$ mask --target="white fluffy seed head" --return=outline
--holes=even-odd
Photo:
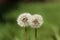
[[[30,20],[31,14],[29,13],[23,13],[19,15],[17,19],[17,24],[22,27],[25,27],[29,25],[28,22],[29,18]]]
[[[32,16],[29,20],[29,25],[33,28],[40,28],[43,23],[43,17],[40,15],[36,14]]]

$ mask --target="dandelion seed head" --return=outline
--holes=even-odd
[[[43,19],[41,15],[36,14],[31,17],[33,18],[30,18],[29,23],[32,28],[37,28],[41,27],[41,26],[43,23]]]
[[[19,15],[17,19],[17,22],[19,26],[24,27],[28,26],[28,21],[31,16],[31,14],[29,13],[23,13]]]

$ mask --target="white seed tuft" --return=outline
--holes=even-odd
[[[32,16],[28,21],[29,21],[29,25],[33,28],[40,28],[43,23],[43,17],[40,15],[36,14]]]
[[[30,19],[31,15],[30,13],[23,13],[19,15],[17,19],[17,22],[19,26],[24,27],[28,26],[29,25],[28,20]]]

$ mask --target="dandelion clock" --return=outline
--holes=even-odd
[[[35,30],[35,40],[37,40],[37,29],[41,27],[43,23],[43,17],[40,15],[36,14],[32,16],[29,20],[29,24],[31,27],[32,28],[36,29]]]
[[[19,15],[17,19],[17,22],[19,26],[23,27],[27,27],[28,25],[28,21],[31,16],[31,14],[29,13],[23,13]]]
[[[17,19],[17,23],[19,26],[24,28],[25,30],[25,39],[23,40],[27,40],[27,28],[29,24],[28,20],[30,19],[31,15],[30,13],[23,13],[19,15]]]

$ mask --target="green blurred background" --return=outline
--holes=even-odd
[[[29,0],[31,1],[27,0],[22,0],[24,1],[20,0],[22,1],[18,0],[19,1],[16,0],[12,0],[14,1],[4,1],[6,2],[0,1],[0,40],[24,40],[24,28],[22,28],[19,26],[18,25],[16,21],[19,14],[26,12],[33,14],[41,14],[42,15],[44,19],[44,23],[41,27],[41,28],[38,29],[38,40],[60,40],[60,3],[59,2],[60,0],[52,0],[54,1],[50,0]],[[28,35],[27,33],[28,37],[28,40],[34,40],[35,39],[34,36],[35,36],[34,33],[34,29],[32,28],[28,28]]]

